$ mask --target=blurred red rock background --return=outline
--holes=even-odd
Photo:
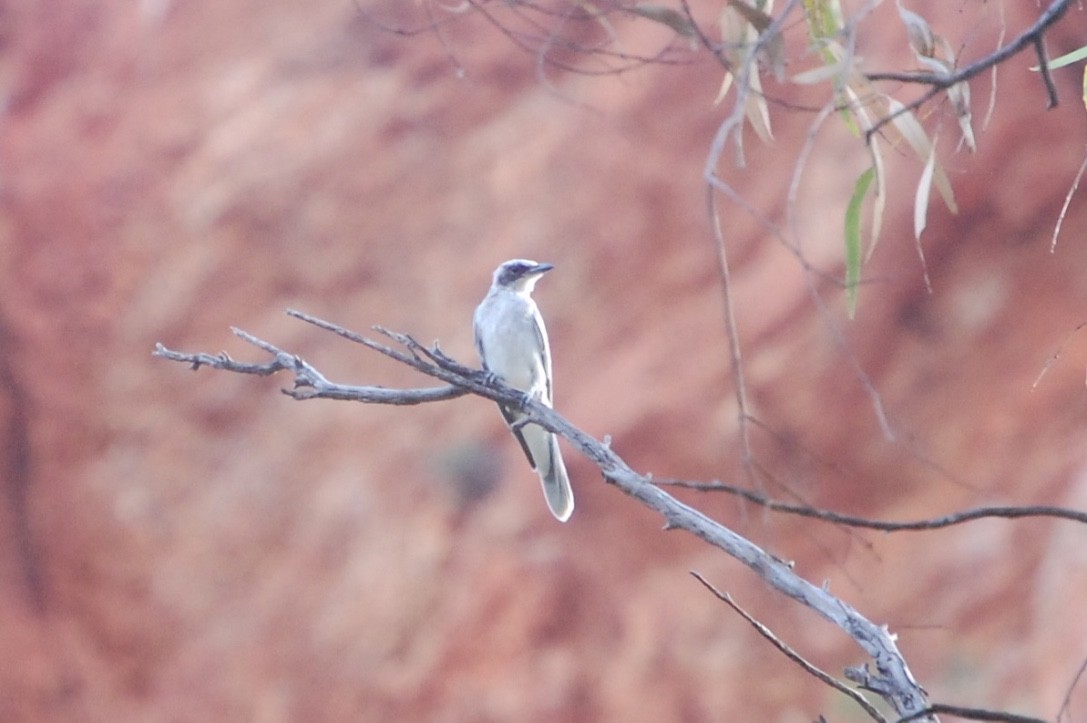
[[[426,383],[385,360],[282,315],[292,306],[360,330],[382,323],[473,361],[470,316],[501,259],[529,255],[557,265],[537,291],[552,333],[558,409],[647,473],[744,483],[717,264],[705,212],[702,165],[726,106],[712,105],[722,74],[706,53],[679,53],[682,62],[590,77],[545,67],[479,16],[432,9],[442,31],[405,35],[385,30],[426,25],[426,5],[389,2],[16,2],[3,5],[0,257],[0,464],[5,502],[0,513],[0,719],[106,721],[308,720],[583,721],[862,720],[859,711],[791,665],[687,575],[696,569],[831,673],[866,659],[842,633],[783,598],[724,555],[675,531],[601,481],[588,462],[568,452],[579,507],[569,525],[556,524],[492,404],[471,397],[412,409],[290,400],[276,391],[290,381],[189,370],[150,356],[155,344],[263,359],[228,332],[235,325],[301,354],[339,382],[408,385]],[[770,493],[879,519],[913,519],[992,503],[1087,507],[1087,338],[1073,335],[1036,390],[1031,384],[1068,333],[1087,318],[1087,203],[1075,196],[1054,254],[1051,231],[1085,150],[1078,67],[1055,72],[1063,104],[1050,112],[1029,53],[1001,67],[992,121],[982,130],[990,77],[974,81],[978,154],[951,153],[959,132],[943,106],[929,116],[959,199],[958,216],[934,200],[923,242],[933,291],[926,293],[912,238],[912,199],[921,165],[902,149],[891,150],[892,199],[854,321],[846,320],[841,290],[817,280],[827,308],[814,303],[795,257],[738,206],[723,206],[751,404],[762,422],[751,435]],[[879,535],[767,514],[723,496],[680,495],[757,541],[900,635],[901,648],[934,700],[1054,717],[1087,651],[1087,532],[1070,522],[987,520],[936,532]],[[854,137],[829,120],[805,171],[794,219],[787,216],[785,193],[814,114],[773,106],[775,144],[746,137],[747,168],[721,170],[775,224],[792,224],[816,266],[840,275],[844,204],[867,159]],[[971,61],[997,45],[997,4],[914,4]],[[890,2],[866,19],[861,55],[903,67],[905,36]],[[617,17],[612,22],[632,52],[668,43],[666,27]],[[1075,49],[1086,36],[1083,10],[1075,6],[1048,37],[1053,56]],[[857,366],[880,394],[897,439],[885,440]],[[1009,38],[1037,17],[1035,3],[1006,3]],[[599,24],[567,21],[572,30],[599,38]],[[1087,720],[1087,694],[1077,691],[1072,710]],[[717,4],[699,8],[711,24]]]

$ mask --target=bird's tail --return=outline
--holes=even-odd
[[[552,514],[561,522],[568,521],[574,509],[574,500],[572,490],[562,456],[559,449],[557,437],[553,434],[549,434],[547,442],[548,448],[547,463],[539,466],[538,472],[540,476],[545,498]]]
[[[533,468],[537,471],[541,481],[546,501],[553,515],[562,522],[567,521],[573,512],[574,501],[571,487],[559,448],[556,435],[537,425],[530,424],[514,431]],[[514,419],[514,414],[503,410],[508,422]]]

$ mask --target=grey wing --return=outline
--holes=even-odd
[[[474,345],[484,370],[488,370],[482,339],[480,332],[479,313],[480,313],[478,308],[473,318]]]
[[[547,332],[540,314],[538,308],[533,308],[532,318],[538,344],[538,348],[542,349],[542,362],[546,384],[545,389],[546,395],[543,401],[550,407],[552,403],[552,382],[551,357]]]

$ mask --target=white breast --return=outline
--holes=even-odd
[[[480,306],[475,313],[475,330],[485,365],[492,372],[503,378],[508,384],[549,402],[547,391],[547,370],[550,366],[546,335],[539,320],[537,308],[530,298],[516,293],[491,293]]]

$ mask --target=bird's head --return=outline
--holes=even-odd
[[[523,259],[515,259],[504,262],[496,269],[493,276],[493,287],[509,289],[513,291],[531,293],[535,284],[542,275],[553,268],[552,264]]]

